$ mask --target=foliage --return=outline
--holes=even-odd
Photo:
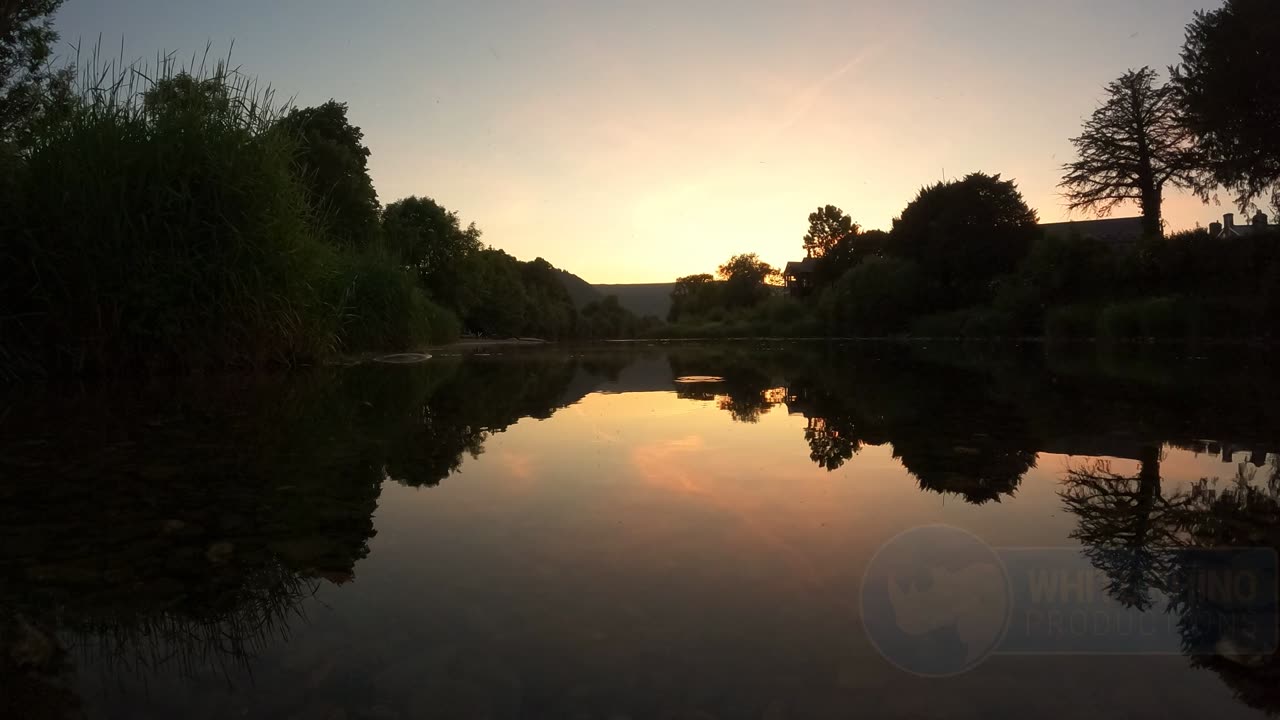
[[[763,300],[770,293],[769,286],[777,284],[780,276],[778,271],[763,261],[755,253],[735,255],[718,268],[718,275],[724,282],[723,296],[727,307],[751,307]]]
[[[1208,178],[1202,184],[1205,191],[1218,183],[1235,193],[1237,203],[1243,212],[1252,202],[1269,194],[1272,206],[1280,208],[1280,134],[1275,131],[1280,125],[1280,16],[1273,0],[1229,0],[1219,10],[1198,12],[1187,28],[1180,64],[1172,69],[1172,82],[1178,92],[1186,122],[1204,156]]]
[[[671,306],[667,320],[673,322],[683,317],[704,315],[722,303],[722,289],[711,274],[696,274],[678,278],[671,294]]]
[[[480,232],[473,222],[464,229],[455,211],[449,211],[432,199],[414,196],[391,203],[383,212],[383,232],[387,249],[406,266],[417,272],[434,299],[448,306],[457,306],[459,299],[459,272],[464,259],[480,250]]]
[[[281,128],[294,135],[299,149],[295,162],[296,169],[308,192],[309,204],[330,238],[343,247],[366,247],[372,243],[380,228],[380,206],[367,167],[370,151],[363,143],[363,132],[347,120],[347,104],[331,100],[319,106],[291,109],[280,121]]]
[[[803,239],[803,246],[808,257],[823,257],[841,241],[859,231],[859,226],[839,208],[833,205],[820,207],[808,216],[809,230]]]
[[[65,110],[71,99],[71,83],[73,75],[69,69],[57,70],[51,67],[53,48],[59,35],[52,29],[52,17],[64,0],[18,0],[0,3],[0,146],[11,143],[24,148],[29,146],[38,123],[54,110]]]
[[[554,267],[540,256],[529,262],[520,263],[520,277],[529,305],[526,314],[528,321],[521,334],[531,334],[541,338],[560,339],[572,337],[576,333],[577,313],[575,305]]]
[[[871,257],[845,273],[822,297],[822,316],[828,320],[832,334],[859,336],[880,336],[892,334],[904,329],[919,306],[922,280],[919,270],[913,262],[897,258]]]
[[[319,293],[332,273],[334,255],[317,240],[302,193],[291,170],[292,140],[275,129],[269,91],[220,65],[208,77],[189,76],[167,61],[150,74],[156,81],[141,85],[137,72],[99,73],[108,83],[82,89],[80,102],[38,136],[17,182],[20,217],[6,253],[21,258],[20,269],[0,289],[4,307],[20,319],[5,333],[35,354],[46,368],[77,371],[284,362],[323,355],[333,348],[338,313]]]
[[[963,306],[990,298],[993,279],[1012,271],[1026,254],[1038,231],[1036,213],[1028,208],[1014,182],[975,172],[959,181],[940,183],[924,188],[895,222],[892,234],[893,251],[916,263],[925,279],[937,288],[940,300],[950,307]]]
[[[583,307],[581,313],[581,337],[594,339],[634,338],[642,329],[642,323],[634,314],[620,305],[616,295],[607,295],[602,300],[590,302]]]
[[[1014,274],[1000,280],[992,304],[1010,320],[1009,331],[1019,335],[1038,335],[1043,331],[1046,314],[1056,306],[1106,297],[1114,293],[1121,282],[1119,262],[1108,245],[1092,238],[1075,236],[1067,238],[1041,237],[1033,243],[1031,250]]]
[[[1122,203],[1136,201],[1143,210],[1145,234],[1153,237],[1162,234],[1161,208],[1164,188],[1168,183],[1183,188],[1194,186],[1197,161],[1182,120],[1174,89],[1168,85],[1157,85],[1157,74],[1145,67],[1136,71],[1130,70],[1106,87],[1106,100],[1085,123],[1082,135],[1071,139],[1080,158],[1064,166],[1066,173],[1061,183],[1070,209],[1092,211],[1105,216]]]
[[[455,340],[459,333],[459,321],[452,313],[432,303],[425,295],[415,277],[396,265],[376,250],[364,250],[346,255],[336,279],[337,287],[335,291],[341,311],[341,323],[338,334],[340,348],[347,352],[413,350],[432,343],[442,343]]]
[[[1111,304],[1104,308],[1099,318],[1098,337],[1107,340],[1127,340],[1151,338],[1190,338],[1198,335],[1198,319],[1195,307],[1179,297],[1161,296]]]
[[[869,258],[887,255],[891,249],[889,233],[879,230],[870,230],[851,233],[838,240],[833,247],[818,260],[815,276],[815,281],[819,289],[828,286],[852,268]]]

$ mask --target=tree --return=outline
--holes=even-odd
[[[1090,210],[1105,216],[1123,202],[1136,201],[1143,210],[1145,236],[1157,237],[1162,234],[1161,208],[1164,187],[1167,183],[1186,188],[1195,185],[1195,154],[1190,143],[1190,135],[1182,123],[1174,89],[1168,85],[1157,85],[1157,74],[1148,67],[1136,71],[1130,70],[1106,87],[1107,98],[1085,124],[1081,135],[1071,140],[1080,158],[1064,166],[1065,174],[1061,185],[1071,210]]]
[[[584,337],[595,339],[604,338],[627,338],[634,337],[639,327],[639,320],[632,312],[621,306],[617,296],[611,294],[598,301],[593,301],[586,304],[581,311],[582,324],[581,333]]]
[[[678,278],[671,293],[671,307],[668,314],[668,320],[673,322],[684,316],[704,314],[717,304],[717,286],[713,275],[703,273]]]
[[[895,221],[891,237],[895,252],[915,261],[925,277],[942,293],[941,304],[950,308],[962,307],[987,298],[991,293],[993,279],[1012,271],[1026,254],[1038,231],[1036,213],[1027,206],[1015,183],[981,173],[974,173],[958,181],[940,183],[924,188]]]
[[[21,147],[29,144],[34,124],[44,115],[69,100],[72,70],[54,70],[50,64],[58,34],[52,29],[52,16],[64,0],[0,0],[0,144],[13,143]]]
[[[836,281],[822,299],[821,308],[833,335],[877,336],[886,335],[905,329],[919,303],[920,284],[919,273],[913,262],[898,258],[872,257],[850,269]]]
[[[390,204],[385,209],[382,216],[384,237],[388,248],[406,266],[415,270],[431,296],[450,307],[458,307],[458,287],[460,267],[463,260],[481,249],[480,239],[481,233],[474,223],[463,229],[456,213],[447,210],[430,198],[409,197]]]
[[[870,230],[851,233],[842,238],[818,260],[815,276],[815,281],[818,287],[825,287],[835,282],[853,268],[869,259],[885,256],[890,249],[890,234],[881,230]]]
[[[1199,150],[1203,153],[1206,176],[1200,188],[1205,195],[1216,183],[1234,192],[1242,212],[1255,200],[1270,194],[1271,203],[1280,208],[1280,98],[1280,16],[1274,0],[1228,0],[1219,10],[1198,12],[1187,28],[1180,64],[1171,69],[1172,85],[1176,88],[1187,128],[1194,134]]]
[[[823,257],[842,240],[858,232],[859,226],[839,208],[833,205],[820,207],[808,216],[809,232],[803,237],[803,245],[807,257]]]
[[[717,269],[719,277],[725,281],[725,300],[730,307],[752,307],[766,296],[768,285],[777,283],[780,273],[767,263],[763,262],[755,253],[735,255]]]
[[[317,107],[294,108],[280,121],[281,127],[294,136],[299,145],[299,151],[295,159],[295,168],[308,192],[310,206],[332,238],[341,245],[355,247],[368,245],[378,232],[380,207],[367,166],[370,151],[363,143],[363,132],[348,121],[346,104],[331,100]]]

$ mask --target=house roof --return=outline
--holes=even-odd
[[[1127,218],[1112,218],[1054,223],[1046,223],[1039,225],[1046,237],[1065,239],[1075,236],[1113,243],[1134,243],[1143,236],[1143,217],[1129,217]]]
[[[787,263],[784,269],[784,275],[789,276],[812,273],[816,271],[817,265],[817,258],[808,257],[801,261],[792,261]]]

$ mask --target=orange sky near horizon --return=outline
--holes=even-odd
[[[56,19],[65,44],[100,37],[108,48],[125,37],[128,56],[150,56],[158,49],[223,48],[235,41],[234,61],[300,104],[346,100],[372,151],[370,170],[383,204],[410,195],[429,195],[484,230],[484,240],[524,260],[539,256],[594,283],[668,282],[682,275],[709,271],[737,252],[755,252],[775,266],[800,257],[807,216],[817,205],[837,204],[865,228],[886,228],[923,185],[981,170],[1014,179],[1044,222],[1070,219],[1056,186],[1081,122],[1096,106],[1106,83],[1130,68],[1174,63],[1191,13],[1218,0],[1077,0],[1055,3],[1008,0],[867,0],[651,2],[384,2],[370,8],[331,0],[261,4],[232,0],[212,8],[193,0],[143,0],[112,10],[70,0]],[[1172,231],[1207,224],[1226,210],[1171,192],[1164,213]]]

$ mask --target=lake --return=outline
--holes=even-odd
[[[1280,710],[1280,655],[1276,648],[1274,548],[1280,547],[1280,391],[1268,349],[1233,347],[1176,353],[1151,346],[1104,352],[1092,347],[752,342],[493,349],[408,365],[368,364],[279,375],[14,391],[0,410],[0,716],[42,718],[625,718],[1076,717],[1085,716],[1255,717]],[[1192,593],[1188,580],[1224,570],[1249,579],[1248,596]],[[1042,593],[1034,578],[1062,576],[1068,584]]]

